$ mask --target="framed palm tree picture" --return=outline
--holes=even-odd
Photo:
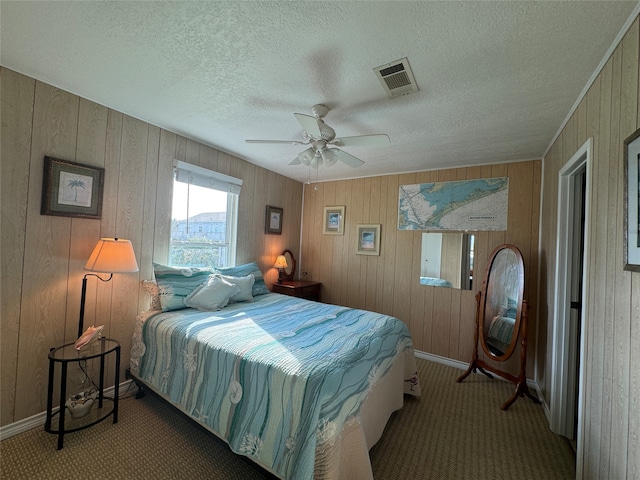
[[[44,156],[43,186],[41,209],[41,215],[50,215],[101,219],[105,168],[97,167]]]

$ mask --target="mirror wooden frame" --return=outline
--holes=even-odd
[[[486,268],[482,289],[476,295],[476,307],[474,345],[471,362],[468,368],[456,381],[460,383],[472,372],[477,373],[477,370],[493,379],[492,373],[501,377],[515,384],[516,388],[512,396],[501,406],[501,410],[506,410],[520,397],[526,395],[536,403],[541,403],[529,390],[526,380],[527,328],[527,302],[524,298],[524,264],[521,252],[514,245],[503,244],[493,250]],[[491,282],[494,263],[499,254],[506,249],[510,250],[515,254],[517,261],[519,286],[515,320],[510,342],[505,351],[500,354],[490,348],[485,335],[485,327],[488,296],[488,292]],[[518,343],[520,338],[520,367],[518,376],[500,370],[480,358],[478,345],[480,344],[485,355],[490,359],[496,362],[503,362],[509,359],[514,352]]]
[[[287,268],[283,269],[282,276],[283,281],[293,281],[296,269],[296,261],[291,250],[285,249],[282,254],[286,257],[287,261]]]

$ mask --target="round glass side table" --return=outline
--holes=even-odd
[[[58,435],[58,450],[63,448],[64,434],[84,429],[96,424],[113,415],[113,424],[117,423],[118,413],[120,355],[121,346],[117,341],[109,338],[101,338],[92,342],[79,350],[75,349],[75,342],[51,349],[48,356],[49,360],[49,371],[45,431]],[[99,362],[98,370],[99,378],[98,385],[90,381],[97,391],[93,392],[91,398],[85,398],[79,394],[67,400],[68,366],[74,362],[78,364],[86,376],[87,362]],[[104,396],[105,359],[109,355],[115,355],[114,378],[114,388],[113,397]],[[60,406],[59,411],[53,412],[53,404],[56,364],[60,364],[59,394]],[[59,416],[57,429],[52,426],[52,420],[55,415]],[[80,408],[88,401],[92,402],[84,412]],[[102,408],[106,400],[111,408]],[[78,408],[75,407],[77,399]],[[73,412],[69,408],[74,408]]]

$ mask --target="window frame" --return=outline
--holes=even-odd
[[[171,261],[172,239],[173,209],[175,182],[179,182],[219,191],[227,194],[225,237],[226,252],[225,259],[225,266],[234,266],[236,261],[237,245],[238,208],[241,189],[243,180],[195,165],[175,160],[173,167],[173,171],[171,199],[171,216],[167,257],[166,261],[168,265],[172,265]]]

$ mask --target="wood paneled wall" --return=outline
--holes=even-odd
[[[538,236],[541,171],[541,161],[523,162],[375,177],[320,183],[317,189],[305,185],[302,239],[302,260],[299,270],[308,272],[311,279],[322,282],[322,301],[385,313],[403,320],[409,326],[415,349],[466,362],[471,360],[475,317],[475,294],[482,281],[487,260],[494,247],[504,243],[514,244],[522,251],[526,270],[526,296],[533,307],[537,303]],[[473,291],[419,285],[422,231],[401,231],[397,229],[398,213],[398,191],[400,185],[497,177],[509,176],[508,230],[504,232],[478,232],[476,238],[475,267],[477,286]],[[356,255],[356,224],[381,224],[380,256]],[[322,235],[323,207],[345,205],[345,235]],[[529,326],[530,352],[535,352],[535,309],[531,309]],[[513,371],[519,359],[515,358],[500,367]],[[529,372],[534,372],[531,358]]]
[[[550,389],[552,362],[552,329],[554,314],[558,188],[558,176],[560,170],[588,138],[593,138],[590,227],[587,233],[589,245],[584,273],[588,279],[588,292],[583,304],[586,328],[582,333],[585,339],[584,357],[582,435],[583,455],[577,459],[578,478],[595,479],[609,479],[640,478],[640,330],[640,273],[623,271],[623,140],[640,127],[639,60],[640,29],[637,18],[591,87],[544,160],[543,197],[541,232],[541,266],[540,325],[546,328],[540,331],[537,355],[538,381],[547,397]]]
[[[0,424],[4,426],[45,410],[48,366],[47,355],[50,348],[75,340],[84,264],[99,238],[117,236],[131,240],[140,266],[140,273],[115,275],[111,282],[105,283],[89,280],[85,324],[105,325],[105,335],[119,340],[122,346],[122,377],[127,366],[136,314],[148,307],[148,296],[140,286],[140,280],[152,278],[152,261],[166,262],[169,240],[173,160],[181,160],[244,179],[239,204],[237,264],[257,260],[269,285],[278,275],[271,267],[277,255],[287,248],[299,252],[302,184],[232,156],[9,70],[2,67],[0,71],[1,93],[1,209],[1,337]],[[44,155],[106,168],[102,220],[97,220],[40,215]],[[282,235],[264,235],[265,205],[284,207]]]

